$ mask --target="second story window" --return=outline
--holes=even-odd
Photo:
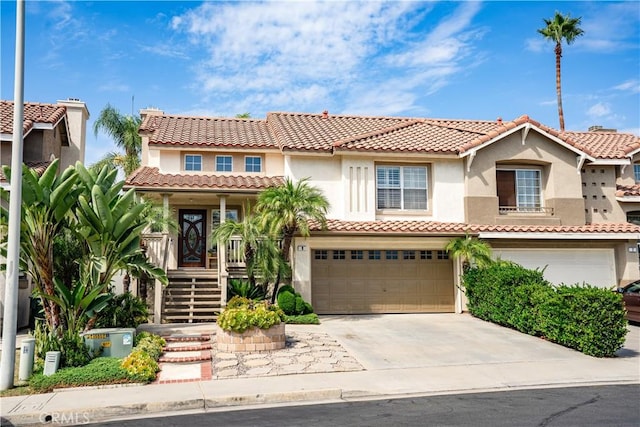
[[[428,198],[427,173],[427,166],[376,166],[377,209],[418,210],[426,210]]]
[[[246,156],[245,159],[245,172],[261,172],[261,157],[255,156]]]
[[[231,172],[233,169],[233,160],[232,156],[228,156],[224,155],[226,156],[216,156],[216,171],[219,172]]]
[[[191,155],[187,154],[184,158],[184,170],[187,171],[202,171],[202,156],[200,155]]]
[[[640,183],[640,164],[634,164],[634,173],[635,181],[636,183]]]
[[[512,210],[520,212],[538,212],[542,210],[541,193],[541,171],[537,169],[524,169],[502,170],[500,169],[496,171],[497,191],[500,211],[505,211]]]

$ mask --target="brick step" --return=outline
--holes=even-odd
[[[182,356],[180,355],[176,355],[168,356],[163,354],[158,360],[159,363],[185,363],[211,360],[212,356],[210,351],[204,351],[197,355],[186,355]]]
[[[211,337],[211,334],[204,333],[202,334],[174,334],[163,337],[167,343],[184,342],[203,342],[210,341]]]
[[[199,342],[199,344],[190,345],[172,346],[168,346],[163,348],[163,352],[167,353],[182,352],[188,352],[195,351],[208,350],[212,349],[213,344],[212,346],[211,342]]]

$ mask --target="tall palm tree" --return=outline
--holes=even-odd
[[[563,39],[569,45],[573,43],[577,37],[581,36],[584,32],[579,26],[581,22],[581,18],[572,18],[568,15],[564,15],[556,11],[553,19],[544,19],[545,27],[537,30],[545,39],[549,39],[555,42],[556,68],[556,82],[557,100],[560,128],[561,132],[565,130],[564,116],[562,104],[561,87],[561,68],[562,46]]]
[[[282,238],[281,253],[283,260],[286,264],[290,264],[290,251],[295,233],[299,233],[304,236],[310,235],[308,220],[314,220],[318,222],[324,227],[326,223],[326,216],[329,206],[329,202],[320,190],[308,184],[309,177],[295,183],[287,177],[283,185],[267,189],[259,195],[256,211],[260,214],[264,224],[269,226],[272,233]],[[272,300],[275,300],[279,284],[279,276],[275,284]]]
[[[474,264],[480,267],[485,267],[489,265],[493,262],[491,255],[491,247],[485,242],[473,237],[466,233],[465,236],[453,239],[449,242],[445,248],[454,259],[462,259],[463,270],[465,272]]]
[[[100,113],[93,126],[95,136],[101,129],[114,139],[115,144],[125,152],[123,153],[113,152],[108,154],[94,165],[98,171],[106,164],[110,164],[122,169],[127,177],[140,166],[140,157],[142,146],[142,140],[138,133],[138,129],[142,121],[140,117],[129,116],[121,115],[117,109],[108,104]]]
[[[212,239],[226,245],[233,237],[240,237],[240,251],[243,253],[249,281],[252,287],[257,285],[256,275],[260,274],[264,282],[262,286],[266,286],[276,275],[271,273],[278,268],[278,260],[279,256],[277,247],[275,241],[271,239],[260,218],[250,213],[250,207],[248,203],[242,221],[236,221],[229,218],[215,228],[211,235]]]

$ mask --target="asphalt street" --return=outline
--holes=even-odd
[[[389,426],[510,426],[527,427],[578,426],[582,427],[595,426],[636,427],[640,425],[640,406],[638,400],[640,384],[587,387],[552,388],[497,392],[416,397],[397,399],[354,401],[317,405],[278,406],[258,409],[233,409],[204,413],[123,420],[91,425],[98,426],[124,426],[157,427],[180,426],[200,427],[216,425],[229,427],[250,426],[270,427],[295,426],[315,427],[358,426],[376,427]]]

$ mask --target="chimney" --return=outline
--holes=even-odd
[[[597,125],[593,125],[588,128],[588,132],[603,132],[616,133],[617,131],[617,129],[605,128],[602,127],[604,126]]]
[[[149,107],[139,110],[139,114],[144,121],[145,116],[149,115],[150,116],[160,116],[164,114],[165,113],[161,110],[157,108],[153,107]]]
[[[496,119],[498,125],[502,125],[503,123],[502,118],[500,117],[498,117],[497,120]]]
[[[322,114],[322,118],[324,119],[328,119],[329,117],[329,115],[328,110],[324,110]]]

